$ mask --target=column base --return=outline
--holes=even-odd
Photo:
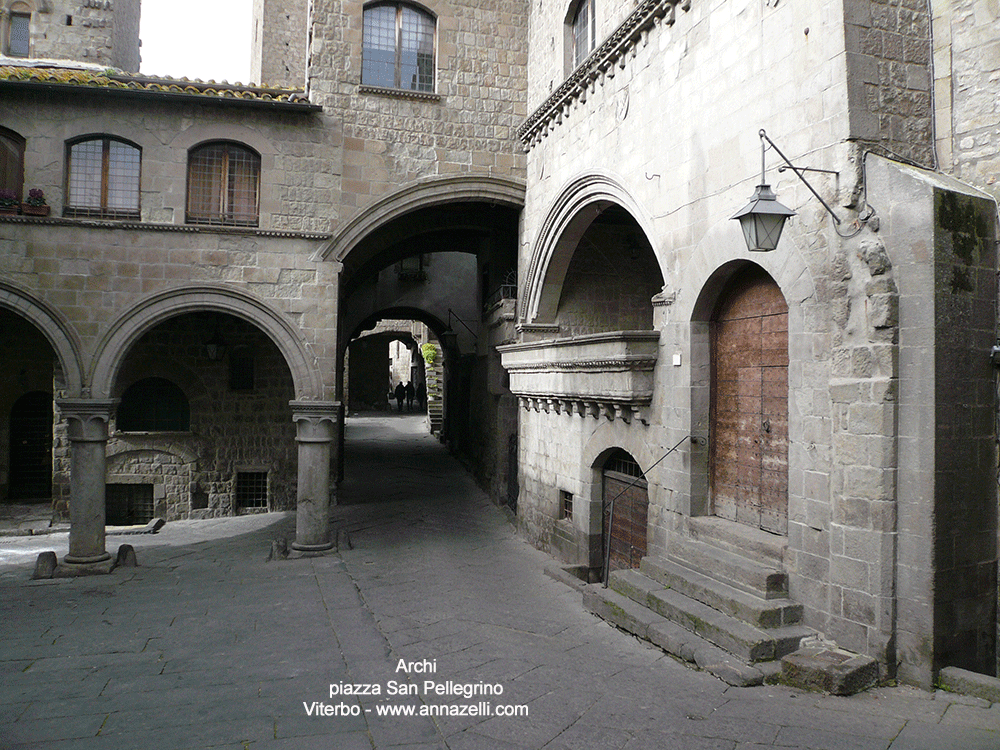
[[[53,573],[52,578],[64,578],[95,575],[103,575],[110,574],[115,566],[115,561],[109,553],[104,558],[96,561],[84,562],[78,562],[69,558],[64,558],[62,564],[57,565]]]
[[[336,546],[334,540],[319,544],[301,544],[297,542],[294,542],[290,545],[291,549],[300,552],[321,552],[331,550]]]

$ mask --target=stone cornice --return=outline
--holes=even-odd
[[[236,234],[271,238],[296,239],[315,241],[325,241],[330,240],[331,234],[290,230],[263,230],[258,228],[215,225],[172,224],[136,221],[128,221],[55,217],[46,218],[14,215],[0,215],[0,223],[10,223],[34,226],[43,225],[93,229],[104,229],[185,233]]]
[[[553,124],[558,124],[575,100],[585,100],[586,91],[605,75],[613,75],[614,65],[624,66],[626,55],[648,36],[649,31],[659,23],[674,24],[677,5],[686,11],[690,9],[691,0],[644,0],[625,20],[525,121],[518,129],[517,133],[526,149],[530,150],[544,135]]]

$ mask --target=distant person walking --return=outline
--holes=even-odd
[[[402,411],[403,405],[406,395],[406,391],[405,387],[401,381],[396,387],[394,392],[395,398],[397,402],[398,407],[398,411]]]
[[[418,404],[419,410],[423,411],[427,393],[426,392],[426,387],[424,382],[420,382],[416,389],[416,397]]]
[[[408,381],[405,387],[405,393],[408,411],[412,411],[415,391],[412,381]]]

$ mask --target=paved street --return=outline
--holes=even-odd
[[[136,547],[140,565],[104,577],[36,582],[28,580],[39,550],[65,550],[66,534],[0,539],[0,748],[231,748],[524,750],[756,750],[773,747],[819,750],[997,750],[1000,746],[1000,704],[903,688],[883,688],[850,698],[827,697],[778,687],[734,688],[616,630],[583,610],[579,594],[542,574],[548,557],[525,544],[443,448],[422,430],[420,416],[349,419],[347,475],[334,521],[354,546],[329,556],[266,562],[271,540],[294,534],[292,513],[169,524],[156,536],[109,536],[109,551],[126,542]],[[353,696],[353,686],[379,693]],[[412,710],[417,716],[380,715]]]

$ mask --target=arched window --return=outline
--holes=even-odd
[[[415,7],[398,3],[380,3],[368,6],[364,9],[362,80],[362,85],[426,92],[434,92],[435,20],[431,15]]]
[[[66,193],[64,215],[72,217],[92,217],[114,219],[139,219],[139,208],[141,151],[136,145],[108,136],[97,136],[81,139],[70,143],[67,148]]]
[[[596,38],[595,0],[581,0],[577,6],[571,23],[572,31],[572,60],[574,69],[584,61],[595,48]]]
[[[23,165],[24,159],[25,139],[13,131],[0,127],[0,190],[11,191],[19,203],[23,198],[23,180],[24,174]]]
[[[188,431],[190,427],[190,410],[187,397],[179,387],[170,381],[160,377],[151,377],[137,381],[127,388],[122,396],[117,412],[116,427],[119,431],[134,432]]]
[[[195,147],[189,152],[186,220],[190,223],[238,226],[257,226],[259,218],[259,192],[261,160],[259,154],[244,145],[232,142],[212,142]]]

